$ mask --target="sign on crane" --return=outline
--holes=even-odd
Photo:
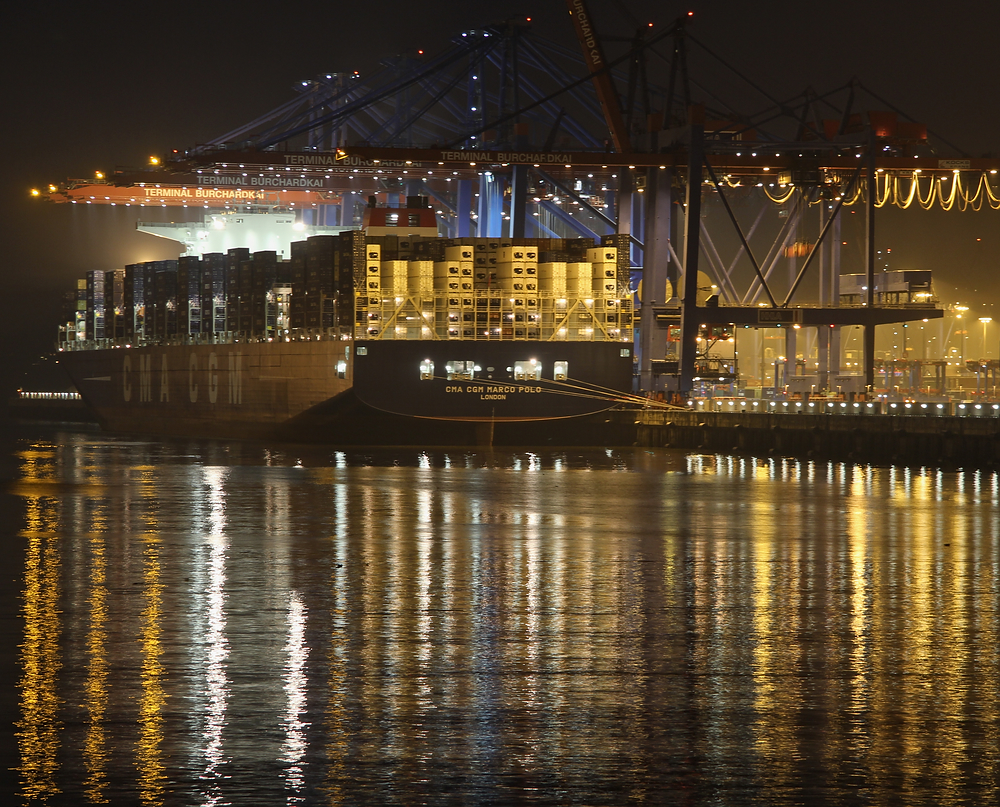
[[[631,153],[631,143],[622,115],[620,101],[616,88],[591,16],[584,0],[566,0],[583,53],[585,62],[591,74],[599,101],[610,132],[615,151],[622,153]]]

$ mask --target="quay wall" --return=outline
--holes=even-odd
[[[1000,465],[1000,418],[895,416],[891,415],[833,415],[817,414],[717,413],[680,410],[642,410],[636,414],[637,446],[668,447],[716,452],[764,454],[879,463],[986,467]]]

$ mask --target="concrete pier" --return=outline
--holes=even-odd
[[[643,410],[636,413],[637,445],[669,447],[717,452],[792,456],[887,464],[986,467],[1000,465],[1000,417],[922,417],[918,416],[739,413],[721,413],[686,411]]]

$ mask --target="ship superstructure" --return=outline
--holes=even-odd
[[[289,256],[291,243],[317,234],[335,235],[357,227],[305,223],[295,209],[244,206],[234,210],[204,212],[200,220],[180,222],[137,222],[136,229],[141,232],[177,242],[183,246],[182,256],[195,256],[214,253],[224,253],[236,248],[247,248],[250,252],[273,251],[284,258]]]

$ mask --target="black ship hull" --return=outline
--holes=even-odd
[[[601,413],[620,402],[631,385],[631,350],[616,343],[551,343],[531,342],[473,343],[330,340],[212,344],[190,344],[74,350],[60,354],[60,361],[99,422],[107,431],[203,438],[268,439],[355,446],[398,445],[449,446],[486,445],[603,445],[609,440]],[[445,368],[455,359],[461,360],[471,378],[449,378]],[[558,378],[553,367],[567,368],[566,378]]]
[[[617,403],[631,386],[632,370],[631,348],[614,342],[543,342],[521,341],[493,342],[414,342],[373,341],[355,343],[354,390],[360,400],[375,409],[394,414],[434,420],[485,422],[515,422],[579,417],[604,411]]]

